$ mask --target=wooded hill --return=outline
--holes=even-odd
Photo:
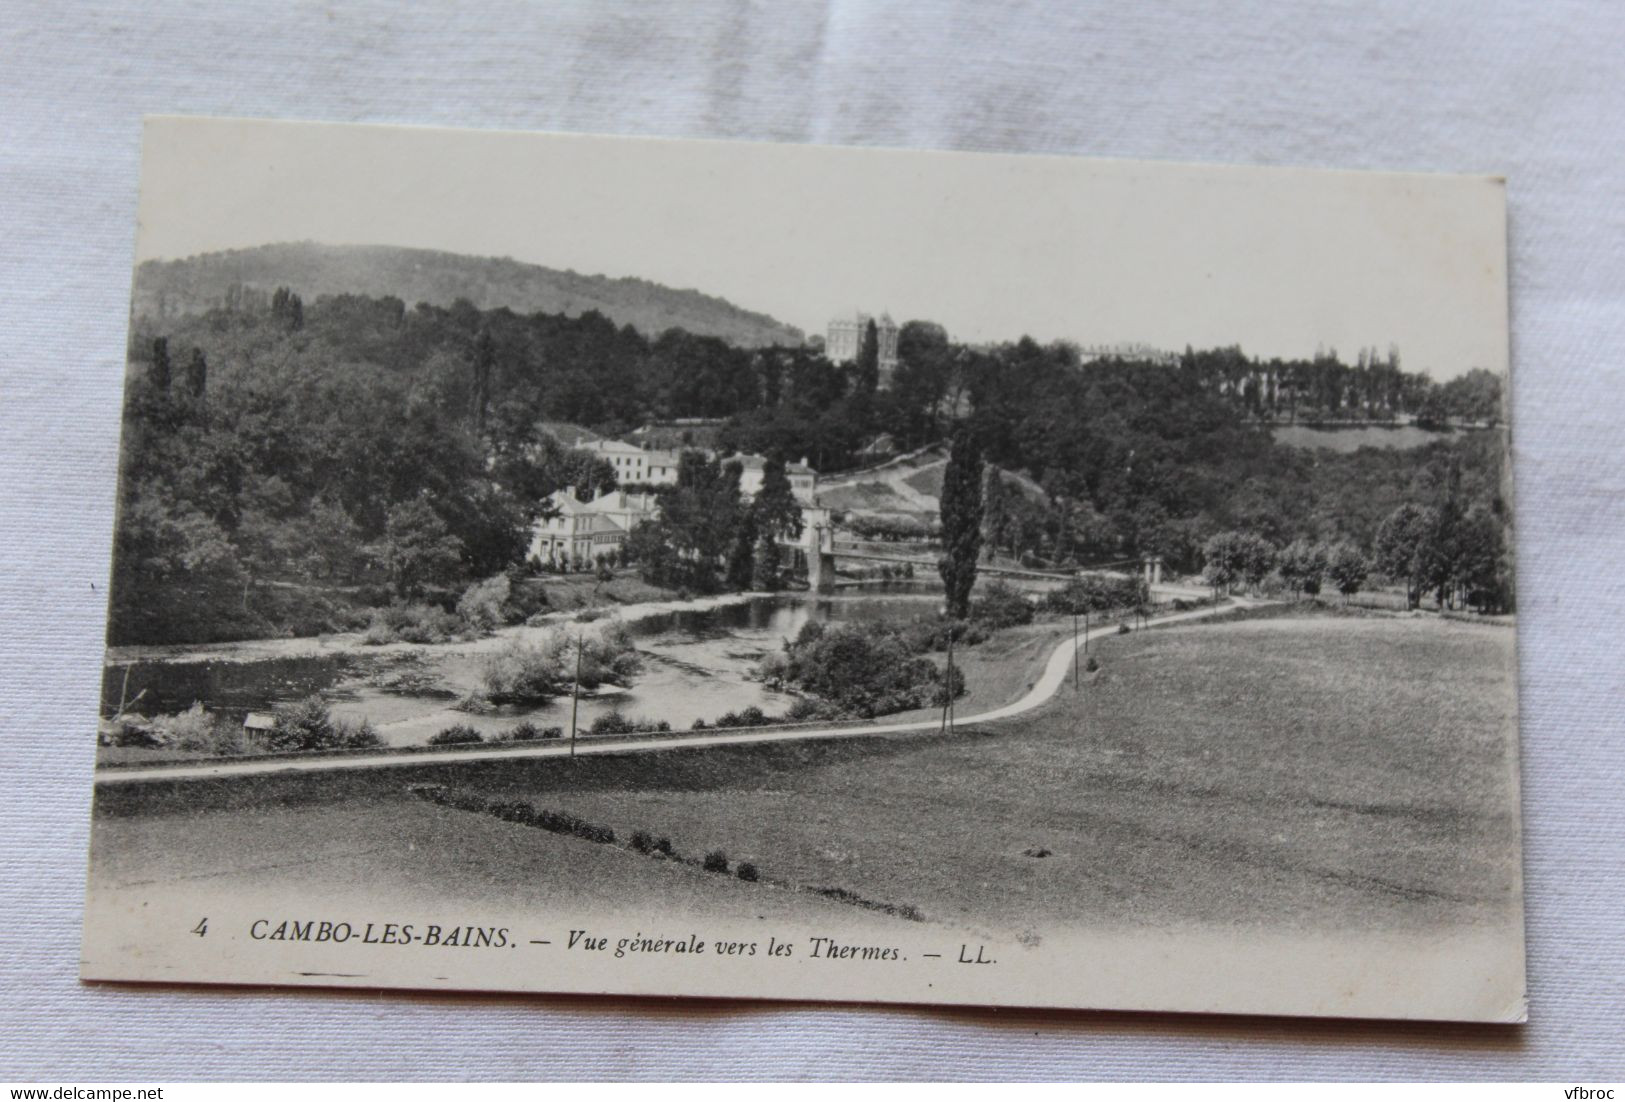
[[[136,269],[132,311],[137,318],[164,319],[204,313],[209,309],[266,306],[276,288],[287,287],[308,303],[325,294],[399,298],[409,309],[421,301],[445,308],[461,297],[483,311],[505,307],[521,314],[543,312],[575,317],[594,310],[651,338],[676,327],[695,335],[716,337],[743,348],[800,344],[802,332],[766,315],[745,310],[717,297],[639,279],[586,275],[516,261],[394,246],[326,245],[302,241],[198,255],[182,260],[144,262]]]

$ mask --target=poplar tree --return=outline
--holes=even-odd
[[[971,591],[974,585],[982,537],[982,513],[983,463],[978,443],[966,426],[962,425],[956,429],[945,473],[940,502],[944,555],[939,559],[938,568],[946,589],[949,615],[957,619],[968,617]]]
[[[876,322],[871,318],[866,322],[855,364],[856,391],[861,394],[870,395],[874,394],[878,387],[879,377],[879,363],[878,330]]]

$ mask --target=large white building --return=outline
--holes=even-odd
[[[834,318],[829,322],[825,346],[825,355],[833,363],[844,363],[856,360],[861,349],[864,334],[871,319],[876,323],[879,374],[881,386],[889,385],[898,364],[898,344],[899,328],[887,312],[876,318],[860,311]]]
[[[654,495],[633,493],[618,490],[602,493],[589,502],[581,502],[575,497],[574,486],[554,492],[551,498],[553,516],[535,521],[527,558],[560,569],[580,568],[597,562],[622,549],[632,528],[658,515],[658,506]]]
[[[673,485],[677,483],[679,456],[673,452],[644,449],[636,445],[609,438],[576,444],[577,449],[599,456],[614,465],[618,481],[623,484]]]
[[[766,456],[739,453],[722,458],[721,463],[739,462],[742,468],[740,490],[745,498],[753,498],[761,490],[765,476]],[[786,462],[786,472],[792,493],[803,506],[813,505],[816,498],[817,475],[804,458],[799,462]]]

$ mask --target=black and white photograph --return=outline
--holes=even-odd
[[[88,980],[688,996],[1513,1022],[1525,1019],[1505,187],[1501,178],[171,117],[145,124],[107,626],[96,751],[82,974]]]

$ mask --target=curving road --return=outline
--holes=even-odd
[[[564,757],[572,755],[569,740],[499,750],[448,750],[419,754],[381,754],[344,757],[207,763],[97,770],[96,784],[120,784],[162,780],[204,779],[276,773],[417,766],[498,759]],[[575,755],[660,751],[669,749],[817,738],[857,737],[940,729],[940,719],[928,719],[896,723],[824,728],[773,728],[674,735],[668,738],[619,739],[600,737],[575,742]],[[1019,699],[995,709],[955,719],[956,724],[974,724],[1007,719],[1031,711],[1054,697],[1073,670],[1074,640],[1065,639],[1055,648],[1037,682]],[[1147,621],[1147,626],[1157,626],[1205,617],[1250,603],[1232,599],[1218,606],[1164,615]],[[1087,644],[1092,633],[1081,633],[1075,645]],[[1097,626],[1093,635],[1107,629]]]

